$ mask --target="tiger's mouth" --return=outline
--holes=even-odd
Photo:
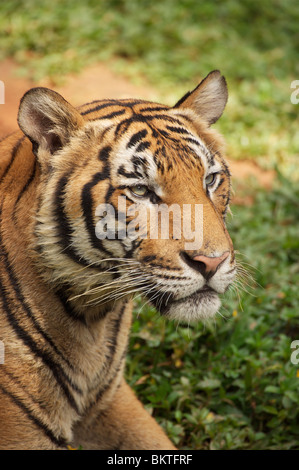
[[[178,299],[174,298],[173,294],[169,295],[161,294],[154,295],[150,301],[160,313],[161,315],[166,316],[171,319],[175,319],[182,323],[186,321],[189,323],[212,317],[217,313],[221,305],[218,294],[214,289],[206,285],[193,293],[185,297]]]

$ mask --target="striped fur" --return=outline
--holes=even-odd
[[[229,204],[230,182],[229,170],[222,156],[222,142],[217,133],[208,127],[222,115],[227,97],[225,81],[218,72],[213,72],[192,92],[187,94],[172,108],[155,103],[136,100],[112,100],[94,101],[76,110],[59,95],[49,90],[41,88],[30,90],[21,101],[19,115],[20,131],[9,136],[0,143],[0,300],[0,337],[5,347],[5,363],[0,365],[0,449],[62,449],[80,444],[86,449],[173,449],[173,445],[153,419],[149,416],[123,379],[123,374],[132,310],[132,297],[139,291],[168,318],[190,322],[213,316],[219,308],[218,292],[223,294],[233,280],[235,267],[233,247],[225,226],[225,215]],[[183,239],[144,239],[128,236],[116,240],[100,239],[96,236],[96,207],[101,203],[110,203],[118,211],[118,198],[125,196],[127,207],[137,202],[149,207],[153,204],[204,204],[204,236],[201,254],[212,257],[228,252],[229,256],[209,281],[209,290],[201,290],[206,284],[204,277],[192,260],[197,251],[184,252]],[[139,184],[149,188],[146,197],[139,199],[131,188]],[[210,172],[218,175],[213,188],[206,188],[205,179]],[[127,217],[124,222],[125,229],[133,218]]]

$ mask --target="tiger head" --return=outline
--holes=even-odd
[[[236,268],[233,246],[225,224],[230,196],[230,173],[222,156],[223,146],[221,138],[210,126],[221,116],[227,101],[227,89],[225,80],[217,70],[209,74],[192,92],[188,92],[174,107],[138,100],[107,100],[95,101],[76,109],[55,92],[45,88],[35,88],[27,92],[21,100],[18,119],[20,128],[30,140],[40,168],[40,180],[37,198],[34,234],[34,249],[44,275],[54,287],[63,289],[80,315],[97,314],[109,310],[114,302],[141,292],[163,315],[187,323],[214,316],[220,307],[219,295],[226,291],[234,279]]]

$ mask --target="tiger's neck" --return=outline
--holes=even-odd
[[[55,210],[55,192],[49,194],[48,198],[44,197],[46,183],[42,181],[41,171],[31,148],[31,143],[18,133],[11,137],[12,142],[7,141],[13,149],[11,159],[3,170],[1,185],[1,221],[2,229],[0,241],[7,256],[7,263],[12,273],[15,269],[22,278],[22,285],[26,284],[33,295],[41,285],[43,291],[38,294],[47,298],[51,295],[58,298],[68,315],[92,323],[106,316],[117,303],[109,301],[109,296],[112,289],[108,284],[113,280],[113,276],[109,274],[104,274],[102,270],[90,268],[80,262],[80,257],[73,259],[65,251],[65,247],[60,239],[61,231],[57,226]],[[102,290],[102,296],[103,302],[97,302],[97,287]]]

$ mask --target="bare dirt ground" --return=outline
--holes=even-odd
[[[17,114],[20,100],[25,92],[29,89],[36,86],[47,86],[62,94],[66,100],[76,106],[95,99],[110,98],[130,98],[128,97],[156,100],[156,95],[155,90],[147,86],[138,86],[133,84],[123,77],[115,74],[105,64],[100,64],[90,67],[79,75],[67,77],[64,85],[58,87],[54,87],[46,80],[41,83],[36,83],[26,78],[20,78],[17,73],[18,69],[12,60],[6,60],[0,63],[0,80],[5,84],[5,104],[0,104],[0,139],[6,135],[18,129],[17,120]],[[249,177],[260,185],[266,188],[271,188],[275,175],[274,171],[263,171],[255,162],[249,161],[229,161],[231,171],[233,180],[233,185],[236,191],[233,201],[236,204],[251,204],[253,200],[252,196],[246,195],[244,197],[243,191],[247,184]]]

